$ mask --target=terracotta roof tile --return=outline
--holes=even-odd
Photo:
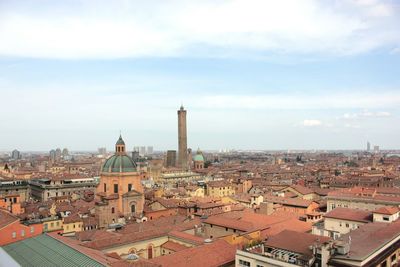
[[[200,267],[209,266],[209,267],[225,265],[230,263],[234,263],[236,251],[236,246],[231,245],[223,240],[218,240],[210,244],[206,244],[198,247],[190,248],[177,252],[173,254],[159,257],[150,260],[150,262],[159,264],[163,267],[184,267],[188,266],[195,267]]]
[[[325,214],[324,217],[329,218],[339,219],[353,221],[368,223],[368,222],[372,222],[372,213],[367,211],[338,207]]]

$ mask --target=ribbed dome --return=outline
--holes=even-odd
[[[108,172],[112,173],[123,172],[132,172],[136,171],[137,166],[133,159],[125,154],[119,155],[114,155],[108,159],[107,160],[104,164],[102,168],[102,172]]]
[[[204,161],[204,158],[202,154],[199,153],[195,155],[193,159],[193,161]]]

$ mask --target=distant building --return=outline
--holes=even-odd
[[[153,146],[147,146],[147,150],[146,151],[147,155],[152,155],[153,153]]]
[[[167,152],[166,163],[166,167],[175,167],[176,165],[176,150],[168,150]]]
[[[177,110],[178,118],[178,159],[177,166],[183,169],[188,169],[188,164],[187,141],[187,137],[186,116],[186,111],[182,105],[178,111]]]
[[[367,143],[367,152],[370,152],[371,145],[369,141]]]
[[[17,160],[21,158],[21,154],[20,151],[19,151],[15,149],[15,150],[12,151],[12,156],[11,154],[12,159]]]
[[[377,145],[375,145],[374,148],[374,153],[379,153],[380,151],[380,147]]]
[[[102,148],[98,148],[98,154],[102,155],[106,155],[107,152],[105,147],[100,147]]]
[[[132,158],[136,163],[138,161],[140,157],[139,152],[140,151],[134,151],[136,150],[132,151]]]
[[[59,161],[61,159],[62,153],[61,149],[59,148],[57,148],[55,152],[55,157],[56,161]]]
[[[193,165],[195,172],[196,170],[200,170],[204,169],[204,157],[201,151],[200,150],[199,148],[196,153],[196,154],[193,159],[194,165],[194,167]]]
[[[51,161],[53,162],[56,161],[56,152],[54,149],[50,150],[49,155],[50,162]]]
[[[69,150],[66,148],[65,147],[62,151],[62,157],[64,158],[68,158],[69,154]]]
[[[84,178],[61,178],[53,179],[49,178],[33,179],[29,182],[32,197],[40,201],[47,201],[51,198],[62,197],[68,197],[74,194],[82,194],[86,191],[92,191],[94,192],[97,185],[95,178],[91,177]]]
[[[142,156],[142,157],[146,155],[146,147],[145,146],[141,146],[139,150],[139,155]]]

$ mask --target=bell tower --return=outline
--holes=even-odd
[[[126,154],[125,147],[125,142],[123,140],[121,135],[120,135],[118,140],[117,141],[115,146],[115,150],[116,154],[121,155]]]

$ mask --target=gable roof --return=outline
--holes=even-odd
[[[353,209],[338,207],[325,214],[324,217],[327,218],[339,219],[352,221],[361,222],[366,222],[364,223],[372,222],[372,214],[371,212],[355,209]]]
[[[392,215],[398,213],[400,211],[398,207],[392,206],[394,207],[382,207],[372,212],[375,213],[387,215]]]
[[[14,222],[19,221],[19,219],[7,211],[3,210],[0,209],[0,229],[1,229],[5,227]]]

